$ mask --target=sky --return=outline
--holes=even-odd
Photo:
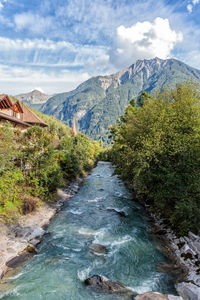
[[[139,59],[150,59],[157,57],[162,59],[173,58],[178,59],[191,66],[200,69],[200,0],[90,0],[0,0],[0,93],[5,93],[13,95],[37,89],[49,94],[64,92],[74,89],[82,82],[93,76],[111,74],[129,66]]]

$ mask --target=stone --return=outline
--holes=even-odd
[[[191,283],[185,282],[184,282],[177,284],[176,287],[177,290],[180,295],[185,300],[199,300],[200,298],[200,287],[197,286]]]
[[[196,272],[195,271],[191,271],[188,275],[187,277],[187,281],[193,282],[194,284],[200,286],[200,276],[196,274]]]
[[[186,243],[181,249],[181,253],[187,252],[190,248],[189,247]]]
[[[114,208],[109,208],[106,210],[114,212],[118,214],[123,217],[126,217],[127,216],[125,212],[123,211],[118,210]]]
[[[114,282],[103,276],[99,275],[94,275],[91,277],[86,279],[84,282],[86,286],[89,286],[95,289],[96,291],[106,293],[112,293],[121,294],[125,295],[130,296],[134,295],[133,291],[130,290],[121,284],[119,283]]]
[[[28,227],[23,227],[19,225],[20,226],[18,226],[14,229],[14,233],[16,238],[23,238],[27,235],[30,235],[31,229],[31,227],[27,226]]]
[[[194,241],[193,245],[194,245],[198,252],[200,253],[200,242],[198,241]]]
[[[45,234],[45,231],[41,228],[37,226],[35,227],[34,227],[33,231],[31,233],[28,238],[29,241],[33,239],[40,238]]]
[[[149,292],[136,296],[135,300],[168,300],[168,299],[167,295],[162,294],[160,293],[152,292]]]
[[[67,200],[72,196],[70,194],[65,192],[61,189],[57,189],[57,196],[61,198],[61,199],[60,203],[59,202],[58,200],[59,205],[60,204],[63,204],[61,203],[66,200]]]
[[[195,258],[195,253],[192,249],[188,249],[187,252],[181,252],[181,257],[185,260],[189,260],[187,259],[191,260]]]
[[[189,232],[188,235],[190,239],[194,241],[199,240],[199,237],[193,233],[191,232]]]
[[[19,266],[26,261],[32,257],[32,254],[28,252],[24,252],[19,255],[13,258],[6,262],[6,266],[10,268],[15,268]]]
[[[183,298],[179,296],[169,295],[167,295],[168,299],[169,300],[183,300]]]
[[[105,246],[100,244],[92,243],[90,246],[90,250],[95,253],[102,254],[106,254],[106,247]]]
[[[41,243],[41,240],[37,239],[32,239],[30,242],[31,245],[35,247],[36,246]]]

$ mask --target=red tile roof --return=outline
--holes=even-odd
[[[22,114],[23,118],[23,121],[28,123],[31,124],[41,125],[43,127],[47,127],[48,125],[42,120],[31,110],[24,104],[22,104],[23,116]]]

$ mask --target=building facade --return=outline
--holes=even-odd
[[[8,95],[4,94],[0,94],[0,125],[8,121],[12,124],[14,128],[22,130],[26,130],[29,127],[34,125],[38,125],[44,127],[49,126],[34,113],[24,104],[19,104],[21,103],[17,100],[14,101],[10,99]]]

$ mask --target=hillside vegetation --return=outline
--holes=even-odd
[[[185,234],[189,231],[198,232],[200,225],[200,95],[197,87],[192,81],[178,86],[172,90],[166,90],[151,97],[148,93],[143,93],[139,102],[139,107],[136,107],[134,99],[126,109],[125,113],[118,124],[112,128],[113,144],[111,154],[113,163],[117,166],[116,170],[120,175],[130,186],[139,200],[147,204],[151,211],[159,213],[179,235]]]
[[[86,136],[80,133],[75,138],[70,128],[54,118],[35,112],[50,126],[46,129],[36,126],[31,127],[24,133],[18,130],[13,130],[8,122],[0,129],[0,199],[0,220],[8,222],[15,221],[20,214],[24,214],[33,210],[44,201],[52,201],[57,188],[62,186],[77,177],[91,169],[95,165],[100,149],[98,142],[93,142]]]
[[[71,127],[73,119],[76,119],[77,127],[85,134],[96,140],[103,140],[105,143],[110,142],[108,126],[116,124],[117,119],[124,113],[124,110],[132,98],[136,98],[140,95],[142,91],[147,91],[154,95],[157,90],[163,91],[164,88],[174,88],[177,83],[181,83],[192,78],[199,82],[200,80],[200,71],[193,68],[177,60],[173,59],[164,60],[156,58],[149,60],[139,60],[134,64],[127,68],[115,74],[107,76],[100,76],[94,77],[84,82],[74,90],[70,92],[58,94],[50,98],[43,106],[41,110],[46,114],[53,115],[64,122]]]

